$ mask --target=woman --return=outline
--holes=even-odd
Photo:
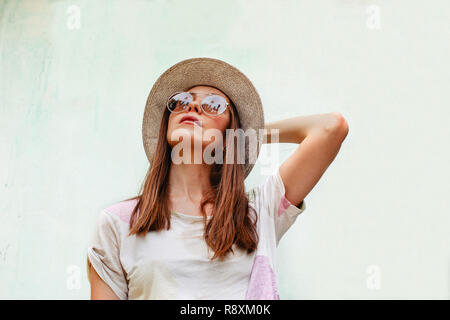
[[[87,259],[88,275],[91,285],[91,299],[279,299],[276,271],[276,248],[281,238],[305,207],[305,198],[334,159],[349,129],[345,120],[339,113],[301,116],[265,124],[260,97],[249,79],[234,67],[220,60],[208,58],[196,58],[182,61],[168,69],[155,83],[148,98],[143,123],[143,138],[145,151],[151,164],[139,196],[111,205],[100,212]],[[261,143],[272,143],[273,133],[278,134],[278,142],[300,144],[294,153],[260,185],[247,192],[243,182],[252,169],[259,153]]]

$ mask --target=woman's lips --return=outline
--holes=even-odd
[[[182,120],[181,124],[185,124],[183,123],[189,124],[193,124],[201,127],[202,126],[201,121],[195,120],[197,121],[195,121],[188,119],[183,121]]]

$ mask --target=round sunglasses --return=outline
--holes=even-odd
[[[179,113],[184,112],[194,99],[193,95],[207,95],[202,100],[200,104],[202,110],[207,114],[213,116],[217,116],[225,112],[226,109],[229,105],[224,97],[217,94],[212,94],[189,92],[176,92],[170,96],[167,102],[167,107],[171,113]]]

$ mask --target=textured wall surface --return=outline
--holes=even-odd
[[[294,116],[336,111],[342,113],[349,123],[350,132],[338,156],[306,199],[307,209],[280,242],[278,273],[281,299],[350,298],[388,299],[449,298],[450,251],[449,178],[449,109],[450,3],[446,0],[425,1],[415,0],[323,0],[309,1],[275,0],[186,1],[178,0],[98,0],[94,1],[34,0],[0,0],[0,298],[39,299],[88,299],[90,290],[85,271],[86,250],[98,211],[108,205],[136,194],[148,166],[141,140],[141,125],[145,102],[151,86],[162,71],[182,59],[201,56],[221,58],[241,69],[254,82],[263,100],[266,122]],[[250,187],[264,181],[262,166],[259,162],[245,183]],[[282,144],[279,164],[295,149],[296,145]]]

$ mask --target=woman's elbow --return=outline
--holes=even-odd
[[[330,124],[326,126],[325,131],[326,132],[334,137],[340,139],[341,141],[345,140],[345,139],[348,134],[349,128],[348,124],[346,120],[342,114],[338,112],[334,112],[330,113],[330,115],[332,119],[333,120],[328,123]]]

